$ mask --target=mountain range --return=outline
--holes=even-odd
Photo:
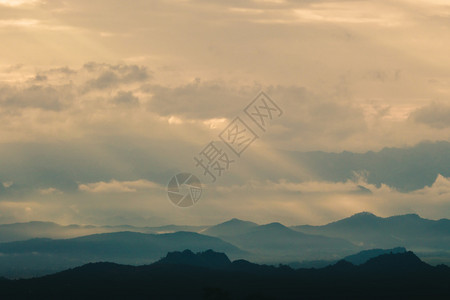
[[[140,266],[132,266],[109,263],[92,263],[39,278],[16,280],[0,279],[0,298],[5,299],[174,299],[353,299],[448,299],[450,292],[448,284],[450,280],[450,268],[444,265],[433,267],[423,262],[412,252],[381,254],[358,266],[344,260],[320,269],[293,269],[285,265],[273,266],[261,265],[242,260],[230,261],[226,255],[209,250],[195,254],[188,249],[181,252],[168,253],[164,258],[150,265]]]
[[[405,215],[382,218],[367,212],[363,212],[344,219],[321,226],[300,225],[288,227],[276,222],[262,225],[247,221],[234,219],[212,226],[183,226],[173,225],[158,227],[111,226],[61,225],[45,222],[35,222],[0,225],[0,268],[0,276],[15,278],[39,276],[59,271],[91,262],[106,261],[123,264],[138,265],[153,263],[169,252],[191,249],[193,251],[205,251],[209,249],[226,253],[233,259],[246,259],[257,263],[274,264],[282,263],[298,267],[323,267],[344,258],[357,265],[362,263],[350,256],[361,251],[368,257],[385,253],[398,253],[412,250],[423,260],[433,265],[450,263],[450,223],[449,219],[435,220],[428,220],[415,215]]]
[[[233,257],[246,257],[248,253],[220,239],[192,232],[181,232],[161,234],[147,234],[132,232],[121,232],[97,234],[68,239],[57,239],[39,238],[22,241],[0,243],[0,269],[3,276],[12,277],[27,277],[41,275],[92,262],[105,261],[127,264],[146,264],[154,262],[170,251],[179,250],[188,248],[198,252],[209,248],[228,253]]]
[[[357,246],[343,239],[299,232],[285,226],[279,223],[273,223],[262,225],[258,225],[254,223],[234,219],[227,222],[213,226],[201,233],[212,235],[218,237],[239,247],[255,254],[254,260],[263,261],[271,261],[285,262],[294,259],[317,259],[331,257],[338,257],[348,254],[353,253],[359,249]],[[277,257],[274,257],[274,253],[278,253]]]
[[[145,233],[152,233],[156,234],[177,232],[182,231],[198,232],[209,227],[207,226],[185,226],[171,225],[152,227],[140,227],[129,225],[103,226],[85,225],[74,224],[63,226],[53,222],[31,221],[33,222],[5,224],[0,224],[0,242],[6,242],[19,241],[34,238],[51,238],[56,239],[77,237],[94,234],[125,231]]]
[[[411,249],[420,251],[435,250],[450,250],[450,220],[446,219],[436,220],[430,220],[422,218],[416,214],[411,214],[382,218],[367,212],[362,212],[347,218],[321,226],[312,226],[308,225],[298,226],[293,226],[292,229],[305,233],[312,234],[318,234],[324,236],[342,238],[367,249],[375,247],[393,247],[401,245]]]

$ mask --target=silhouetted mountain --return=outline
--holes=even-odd
[[[365,271],[376,272],[380,272],[388,269],[392,272],[401,272],[399,273],[417,272],[429,270],[433,267],[421,261],[413,252],[409,251],[404,253],[385,254],[372,258],[365,263],[360,266]]]
[[[346,261],[347,260],[339,260],[339,261],[332,265],[326,267],[323,269],[329,271],[327,272],[338,273],[344,273],[353,272],[358,269],[356,266],[351,263]]]
[[[0,224],[0,242],[5,242],[26,240],[34,238],[50,238],[55,239],[79,237],[92,234],[117,232],[122,231],[127,231],[145,233],[166,233],[182,231],[198,232],[208,227],[206,226],[186,226],[172,225],[153,227],[139,227],[128,225],[106,226],[78,225],[75,224],[64,226],[51,222],[31,221],[33,222],[5,224]]]
[[[343,259],[355,265],[360,265],[365,263],[369,260],[375,257],[377,257],[384,254],[388,254],[392,253],[393,254],[404,253],[408,251],[405,248],[401,247],[396,247],[398,248],[388,249],[376,249],[366,250],[359,252],[359,253],[347,256]]]
[[[233,271],[241,271],[251,273],[269,272],[276,273],[280,273],[293,272],[293,269],[287,266],[281,267],[276,267],[268,265],[262,265],[254,263],[241,259],[231,262],[226,254],[216,252],[212,250],[208,250],[204,252],[199,252],[195,254],[187,249],[181,252],[177,251],[168,253],[167,256],[156,262],[153,264],[171,264],[186,265],[200,267],[205,267],[209,269],[215,269]]]
[[[219,237],[223,237],[230,236],[247,232],[253,228],[259,225],[252,222],[239,220],[239,219],[234,218],[230,220],[220,224],[210,227],[204,231],[200,232],[203,234]]]
[[[422,250],[426,249],[431,250],[450,250],[450,220],[446,219],[435,221],[422,218],[416,214],[412,214],[382,218],[365,212],[322,226],[311,226],[307,225],[290,227],[300,232],[312,234],[317,234],[330,237],[339,237],[350,241],[367,249],[380,247],[385,248],[392,248],[400,245],[412,249]]]
[[[52,222],[44,222],[34,221],[32,222],[23,223],[3,224],[0,225],[0,242],[4,242],[24,240],[32,238],[43,237],[52,237],[56,238],[69,237],[73,236],[75,231],[81,235],[91,234],[96,232],[92,230],[92,227],[84,228],[78,225],[62,226]]]
[[[193,232],[199,233],[209,227],[207,226],[198,226],[178,225],[163,225],[165,226],[150,227],[133,227],[137,229],[132,231],[147,233],[172,233],[180,231],[184,231]],[[142,231],[138,231],[142,228],[144,230]]]
[[[162,264],[183,264],[187,265],[214,268],[227,268],[231,263],[228,257],[223,253],[219,253],[209,249],[209,250],[195,254],[189,250],[185,250],[182,252],[177,251],[175,252],[170,252],[163,258],[156,263]]]
[[[302,258],[306,259],[339,256],[346,255],[350,253],[354,253],[358,248],[352,244],[342,239],[325,237],[316,235],[305,234],[291,229],[279,223],[272,223],[264,225],[256,226],[246,229],[244,233],[237,232],[233,235],[221,237],[226,241],[259,255],[255,259],[261,261],[272,261],[287,262],[295,259]]]
[[[196,251],[203,251],[210,249],[225,251],[233,258],[243,258],[262,263],[289,263],[293,267],[323,267],[364,249],[404,247],[414,251],[423,259],[432,264],[450,263],[450,221],[446,219],[436,221],[424,219],[414,214],[381,218],[369,213],[360,213],[323,226],[296,226],[289,228],[279,223],[260,225],[250,222],[235,219],[213,226],[183,226],[171,225],[158,227],[108,226],[87,226],[75,225],[63,226],[48,222],[35,222],[0,225],[0,238],[15,239],[27,236],[77,236],[85,232],[99,231],[122,231],[126,229],[133,231],[168,232],[182,228],[202,231],[205,235],[189,232],[181,232],[166,234],[146,234],[129,232],[92,234],[63,240],[47,239],[37,239],[0,244],[0,276],[13,277],[25,277],[41,275],[89,262],[104,260],[135,265],[154,262],[168,252],[189,249]],[[303,261],[300,263],[291,263],[295,261]]]
[[[146,266],[130,266],[107,263],[93,263],[44,277],[24,280],[0,280],[0,298],[5,299],[178,299],[345,299],[439,299],[448,299],[450,292],[448,285],[450,278],[450,269],[444,266],[432,267],[422,262],[411,252],[395,254],[386,254],[372,259],[359,267],[343,260],[331,266],[320,269],[307,269],[293,270],[285,266],[276,267],[259,265],[241,260],[226,264],[227,269],[213,267],[197,266],[197,262],[177,264],[171,259],[166,264],[162,261]],[[183,260],[189,258],[197,261],[204,253],[193,254],[187,250],[175,255],[183,256]],[[215,261],[221,254],[208,251],[206,261]]]
[[[394,253],[392,254],[400,253],[404,253],[408,250],[402,247],[398,247],[391,249],[374,249],[361,251],[355,254],[347,256],[341,259],[347,262],[349,262],[355,265],[360,265],[366,262],[372,258],[379,256],[383,254],[387,254]],[[288,265],[295,269],[302,268],[322,268],[329,265],[332,265],[338,262],[338,260],[315,260],[311,261],[292,262]]]
[[[5,276],[13,277],[22,276],[35,276],[90,262],[101,261],[112,261],[117,263],[136,264],[152,263],[163,256],[168,252],[186,249],[191,249],[195,251],[204,251],[210,249],[228,253],[235,258],[244,257],[247,253],[232,245],[217,238],[190,232],[181,232],[165,234],[146,234],[130,232],[119,232],[91,235],[77,238],[60,240],[44,239],[35,239],[17,242],[0,243],[0,268]]]

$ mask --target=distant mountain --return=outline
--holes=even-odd
[[[151,265],[137,267],[108,263],[93,263],[44,277],[22,280],[0,280],[0,298],[5,299],[144,299],[310,299],[419,299],[448,299],[450,295],[448,284],[450,280],[450,268],[444,266],[434,267],[425,264],[411,252],[395,254],[385,254],[371,259],[359,267],[343,260],[325,268],[293,270],[285,266],[274,267],[256,264],[241,260],[227,263],[222,254],[209,251],[206,259],[203,253],[194,254],[185,250],[175,255],[184,257],[181,264],[176,263],[171,259],[166,263],[160,261]],[[220,257],[224,265],[198,266],[198,261],[210,263]],[[191,264],[183,262],[187,258],[193,259]]]
[[[300,232],[311,234],[316,234],[331,237],[339,237],[350,241],[367,249],[374,248],[392,248],[398,246],[403,246],[410,249],[419,251],[426,250],[450,250],[450,220],[446,219],[442,219],[437,221],[424,219],[415,214],[401,215],[384,218],[379,217],[367,212],[363,212],[341,220],[321,226],[312,226],[306,225],[290,227],[293,229]]]
[[[233,259],[240,258],[248,259],[260,263],[288,263],[294,267],[323,267],[345,257],[356,264],[366,260],[372,256],[382,254],[378,252],[363,252],[359,262],[347,257],[362,250],[377,249],[392,249],[400,246],[414,251],[425,261],[434,265],[442,263],[450,263],[450,220],[444,219],[436,221],[424,219],[414,214],[382,218],[365,212],[322,226],[311,226],[307,225],[287,227],[279,223],[261,225],[251,222],[235,219],[212,226],[185,226],[171,225],[156,227],[136,227],[128,225],[116,226],[93,226],[75,225],[63,226],[49,222],[35,222],[0,225],[0,240],[26,240],[4,243],[0,243],[0,276],[15,277],[25,277],[41,275],[89,262],[108,261],[137,265],[156,261],[168,252],[189,249],[196,251],[211,249],[228,253]],[[27,237],[40,237],[31,240]],[[192,232],[180,231],[182,228]],[[201,234],[193,232],[198,230]]]
[[[180,231],[184,231],[193,232],[199,233],[209,227],[210,226],[199,226],[177,225],[163,225],[165,226],[149,227],[133,227],[137,229],[137,230],[133,230],[137,232],[150,233],[172,233]],[[141,229],[143,229],[142,231],[138,231]]]
[[[186,249],[191,249],[195,251],[204,251],[210,249],[228,253],[235,258],[245,257],[248,253],[220,239],[191,232],[181,232],[165,234],[146,234],[130,232],[118,232],[92,235],[77,238],[57,240],[47,239],[35,239],[17,242],[0,243],[0,265],[1,275],[10,277],[35,276],[90,262],[103,261],[112,261],[118,263],[135,264],[145,264],[154,262],[163,256],[168,252]]]
[[[7,224],[0,224],[0,242],[18,241],[32,238],[43,237],[61,238],[66,237],[78,236],[95,233],[96,231],[93,226],[87,227],[80,226],[78,225],[62,226],[52,222],[46,222],[35,221],[34,222]]]
[[[107,233],[123,231],[128,231],[144,233],[166,233],[182,231],[198,232],[208,227],[206,226],[186,226],[172,225],[153,227],[138,227],[129,225],[107,226],[79,225],[74,224],[65,226],[51,222],[31,221],[33,222],[5,224],[0,224],[0,242],[20,241],[35,238],[51,238],[56,239],[77,237],[100,233]]]
[[[201,232],[203,234],[219,237],[223,237],[232,236],[237,234],[241,234],[249,231],[254,228],[258,226],[258,224],[252,222],[239,220],[239,219],[234,218],[230,220],[223,223],[217,224],[219,225],[212,226]]]
[[[243,232],[235,231],[234,235],[222,236],[223,239],[241,248],[255,253],[254,259],[258,261],[270,261],[287,262],[290,260],[302,258],[305,259],[314,259],[326,257],[340,257],[354,252],[359,249],[354,245],[342,239],[301,233],[291,229],[279,223],[270,223],[270,224],[248,227],[244,227]]]

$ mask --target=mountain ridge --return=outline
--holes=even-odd
[[[408,214],[383,218],[368,212],[362,212],[340,220],[319,226],[294,226],[288,227],[278,222],[259,224],[234,218],[197,232],[188,230],[184,227],[163,226],[164,230],[150,233],[138,231],[133,227],[110,228],[112,232],[102,232],[72,237],[56,238],[43,232],[34,237],[8,243],[0,242],[0,275],[12,278],[42,275],[79,264],[106,259],[116,262],[136,265],[154,262],[167,252],[188,248],[197,251],[211,249],[218,251],[226,251],[235,259],[250,259],[259,263],[273,263],[278,262],[300,266],[304,265],[319,266],[347,257],[364,250],[377,249],[392,249],[396,247],[404,247],[417,253],[421,258],[431,264],[450,263],[450,219],[433,220],[425,219],[416,214]],[[24,229],[27,233],[30,227],[39,223],[21,223],[20,229],[6,231],[6,236]],[[5,227],[0,226],[0,241]],[[166,229],[178,229],[175,233]],[[146,253],[137,249],[146,249]],[[201,227],[190,227],[196,230]],[[77,228],[76,224],[70,228]]]
[[[444,299],[450,296],[448,285],[450,278],[450,268],[444,266],[432,267],[423,262],[412,252],[393,254],[385,254],[372,259],[360,266],[356,266],[344,260],[339,261],[333,265],[318,269],[304,269],[294,270],[284,265],[274,266],[260,265],[243,260],[238,260],[218,266],[213,263],[217,257],[223,257],[224,253],[214,253],[204,260],[204,265],[198,265],[198,259],[204,259],[204,253],[195,254],[188,249],[174,255],[168,253],[165,258],[180,255],[189,259],[195,257],[191,264],[165,263],[160,261],[151,265],[133,266],[104,262],[92,263],[38,278],[17,280],[0,280],[0,297],[7,299],[26,299],[30,298],[49,299],[60,299],[69,296],[75,299],[141,299],[145,298],[158,299],[276,299],[320,298],[350,299],[371,298],[398,299],[399,295],[410,299],[427,297]]]

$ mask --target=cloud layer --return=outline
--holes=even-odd
[[[450,171],[440,141],[450,141],[450,105],[448,39],[450,6],[444,1],[229,1],[135,1],[126,4],[120,1],[0,1],[0,38],[4,46],[0,50],[0,223],[36,219],[92,223],[207,223],[234,216],[257,221],[280,221],[298,223],[329,221],[360,210],[371,210],[382,215],[412,211],[434,219],[448,215],[450,198],[446,188]],[[176,210],[165,197],[164,186],[176,172],[187,171],[203,176],[192,160],[210,141],[219,141],[219,134],[263,88],[285,112],[265,133],[258,131],[259,138],[215,186],[207,186],[205,200],[191,210]],[[425,140],[430,147],[421,153]],[[363,181],[353,174],[366,174]]]

